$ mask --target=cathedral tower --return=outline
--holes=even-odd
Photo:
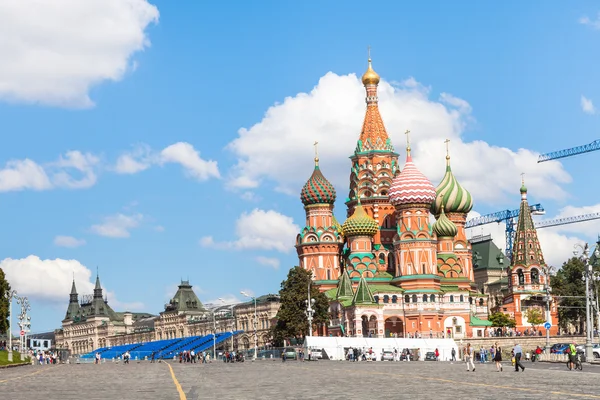
[[[408,140],[406,161],[403,171],[394,179],[389,195],[390,201],[395,207],[397,226],[397,234],[394,239],[395,255],[398,261],[395,276],[400,277],[404,289],[422,287],[439,288],[439,279],[437,275],[437,267],[436,244],[429,218],[429,210],[435,199],[435,189],[429,180],[420,172],[412,161],[410,144]]]
[[[350,178],[350,192],[346,202],[348,209],[347,216],[352,215],[359,199],[366,213],[375,219],[380,228],[373,238],[375,254],[378,258],[382,257],[384,262],[380,267],[382,271],[394,269],[388,263],[388,255],[392,249],[392,242],[395,231],[394,208],[389,202],[388,195],[394,176],[399,172],[398,155],[394,150],[379,111],[377,89],[380,79],[379,75],[373,70],[370,55],[367,70],[362,77],[362,82],[366,90],[366,111],[359,139],[354,153],[351,157],[352,164]]]
[[[344,242],[341,227],[333,215],[333,210],[336,197],[336,192],[334,187],[323,175],[320,169],[318,154],[315,142],[315,164],[313,172],[301,191],[301,200],[304,205],[306,216],[305,226],[297,237],[296,247],[301,267],[313,273],[313,279],[322,281],[327,280],[337,280],[340,272],[340,255]]]
[[[467,239],[465,227],[467,216],[473,207],[473,200],[471,195],[467,190],[462,187],[453,174],[450,164],[449,147],[448,149],[449,140],[446,140],[446,169],[444,177],[436,189],[436,198],[431,207],[431,211],[434,216],[439,219],[442,212],[456,227],[458,232],[454,235],[453,246],[453,252],[457,255],[458,261],[454,269],[441,272],[444,277],[465,278],[465,282],[464,289],[469,289],[468,281],[474,281],[474,277],[472,261],[471,245]]]
[[[377,264],[378,260],[373,252],[372,241],[379,229],[378,223],[366,213],[359,199],[353,213],[344,223],[342,227],[345,236],[347,237],[348,251],[346,258],[346,268],[351,278],[358,277],[374,278],[378,272]]]

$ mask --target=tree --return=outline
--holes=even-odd
[[[9,328],[8,320],[9,314],[9,307],[8,294],[11,290],[10,285],[6,279],[3,271],[0,267],[0,334],[3,334],[7,332]]]
[[[502,312],[495,312],[490,315],[488,319],[491,323],[492,321],[492,326],[497,327],[515,327],[516,325],[516,321],[509,316],[509,315]]]
[[[293,338],[297,339],[305,337],[308,333],[308,322],[306,314],[306,305],[308,286],[312,279],[311,272],[307,271],[297,266],[290,269],[286,280],[281,283],[280,298],[281,305],[277,315],[277,323],[272,329],[272,336],[274,341],[277,346],[282,346],[285,339]],[[329,320],[329,303],[327,297],[315,287],[311,285],[311,298],[315,300],[313,308],[315,312],[313,315],[313,325],[326,324]]]
[[[557,271],[556,275],[551,277],[552,294],[560,298],[558,311],[559,325],[563,331],[566,331],[571,324],[579,327],[579,332],[583,331],[585,318],[585,297],[584,264],[581,259],[574,257],[563,264],[562,268]],[[560,297],[561,296],[572,296],[570,297]]]
[[[536,331],[538,326],[545,322],[545,320],[543,312],[539,307],[530,307],[525,311],[525,315],[528,321],[533,327]]]

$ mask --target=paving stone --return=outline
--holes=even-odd
[[[600,398],[600,366],[584,365],[584,371],[567,371],[565,364],[525,363],[526,371],[517,373],[509,363],[504,363],[504,372],[498,374],[492,364],[476,364],[476,372],[467,372],[464,363],[432,362],[345,362],[320,360],[316,362],[281,361],[262,361],[227,364],[220,362],[208,364],[189,364],[171,363],[174,373],[188,400],[213,399],[346,399],[350,398],[389,399],[407,398],[422,399],[454,399],[458,398],[495,399],[507,397],[511,399],[555,399]],[[0,371],[0,399],[14,400],[53,399],[124,399],[181,399],[166,363],[143,362],[126,365],[109,363],[99,364],[29,366]]]

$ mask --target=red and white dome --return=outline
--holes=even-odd
[[[394,178],[389,193],[390,202],[394,205],[411,204],[430,204],[434,202],[436,197],[436,192],[434,187],[430,181],[417,169],[409,153],[407,157],[405,166],[401,173]]]

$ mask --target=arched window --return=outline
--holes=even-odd
[[[450,302],[454,302],[454,296],[452,295],[450,295]]]
[[[396,295],[393,295],[392,298],[392,303],[395,304],[396,304],[398,299]]]
[[[518,280],[518,284],[520,285],[524,285],[524,275],[523,270],[519,269],[517,272]]]
[[[481,298],[479,300],[479,306],[483,306],[484,304],[484,300],[485,299]]]
[[[412,296],[412,301],[413,303],[417,303],[418,299],[417,301],[417,296],[418,295],[414,294]]]
[[[436,300],[436,298],[435,294],[433,294],[430,296],[430,300],[431,302],[435,302]]]
[[[375,295],[377,296],[374,296],[374,299],[377,304],[379,303],[379,296]]]
[[[460,300],[459,300],[461,303],[464,302],[464,296],[462,295],[460,295]]]
[[[383,299],[383,303],[387,303],[385,304],[389,303],[389,297],[388,295],[384,295]]]
[[[428,301],[428,297],[427,294],[424,294],[423,297],[423,302],[427,302]]]
[[[410,303],[410,297],[409,295],[405,295],[404,300],[405,303]]]
[[[534,284],[538,284],[540,283],[539,278],[539,271],[535,268],[531,270],[531,283]]]
[[[471,297],[469,297],[469,302],[472,306],[473,302],[473,298]]]

